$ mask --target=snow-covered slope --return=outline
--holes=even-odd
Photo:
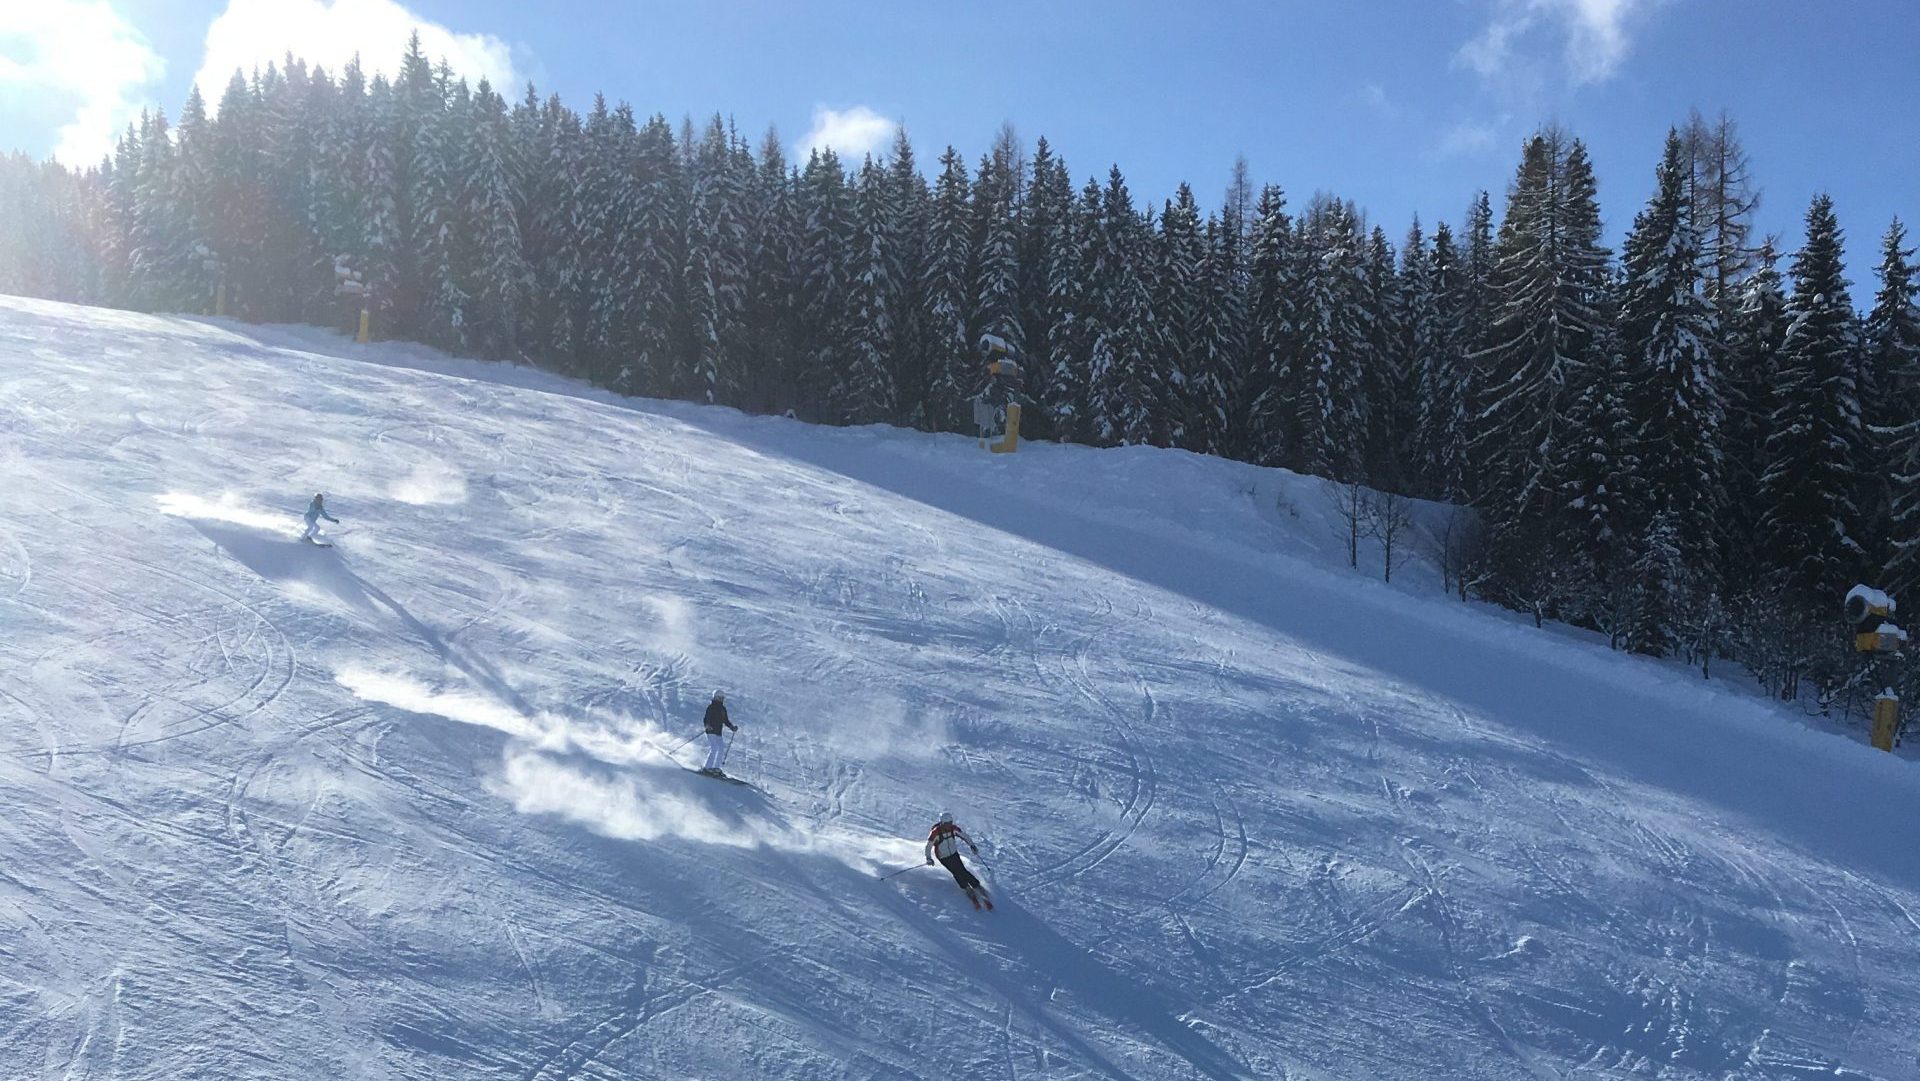
[[[1312,482],[1173,452],[1038,446],[990,457],[967,440],[878,429],[826,430],[715,409],[612,399],[545,376],[327,337],[0,299],[0,1076],[30,1078],[1675,1078],[1920,1078],[1920,781],[1912,764],[1800,726],[1757,699],[1440,597],[1345,570]],[[998,911],[975,914],[944,874],[915,865],[927,824],[946,807],[981,841]],[[757,789],[699,778],[690,734],[715,687],[742,726],[731,766]],[[297,544],[297,514],[318,490],[342,519],[332,551]]]

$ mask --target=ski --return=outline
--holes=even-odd
[[[701,776],[734,784],[742,787],[755,788],[752,783],[726,774],[717,770],[713,771],[698,769],[688,769],[688,772]]]

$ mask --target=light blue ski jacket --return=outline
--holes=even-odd
[[[317,497],[309,506],[305,514],[305,521],[310,526],[314,525],[319,518],[324,518],[328,521],[339,525],[339,521],[324,510],[322,503]]]

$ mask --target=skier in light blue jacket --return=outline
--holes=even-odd
[[[325,507],[323,494],[315,494],[304,516],[306,528],[303,540],[310,543],[322,544],[319,540],[319,520],[323,518],[329,522],[339,525],[339,520],[328,513]]]

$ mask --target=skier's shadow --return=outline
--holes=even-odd
[[[1170,1002],[1173,996],[1144,978],[1129,975],[1098,960],[1012,900],[995,895],[996,911],[983,913],[965,935],[949,925],[933,923],[924,909],[897,890],[889,890],[890,903],[927,932],[927,938],[952,957],[959,968],[993,989],[1099,1073],[1119,1081],[1132,1081],[1133,1076],[1051,1014],[1050,1004],[1057,993],[1103,1017],[1124,1033],[1149,1039],[1191,1066],[1201,1076],[1212,1079],[1238,1079],[1252,1076],[1248,1070],[1199,1032],[1182,1023]],[[975,938],[1004,945],[1005,952],[978,949]]]
[[[391,595],[356,575],[334,552],[247,528],[201,519],[189,519],[190,524],[225,553],[261,577],[279,583],[295,583],[332,596],[346,606],[376,617],[384,615],[395,619],[442,660],[521,712],[532,713],[531,707],[488,661],[456,648],[432,628],[419,620]]]

